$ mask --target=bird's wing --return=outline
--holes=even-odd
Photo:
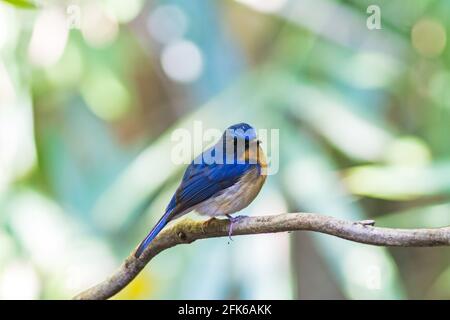
[[[181,183],[168,206],[165,212],[172,211],[171,218],[214,196],[219,192],[235,184],[247,172],[257,165],[248,163],[242,164],[210,164],[202,163],[198,164],[194,162],[189,165],[186,171]]]

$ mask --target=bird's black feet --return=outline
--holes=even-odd
[[[233,229],[233,224],[238,222],[244,218],[248,217],[247,216],[241,215],[234,217],[230,216],[232,215],[226,214],[227,218],[230,220],[230,224],[228,236],[231,241],[233,241],[232,236],[231,238]]]

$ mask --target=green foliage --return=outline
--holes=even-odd
[[[14,6],[19,8],[32,9],[37,8],[35,2],[28,0],[0,0],[2,1],[10,4]]]
[[[0,123],[0,277],[27,275],[31,298],[67,298],[95,276],[101,278],[115,268],[159,218],[178,183],[185,166],[171,162],[172,132],[180,127],[192,130],[194,121],[202,121],[205,128],[224,128],[233,123],[247,121],[257,128],[280,129],[280,171],[268,178],[266,186],[244,215],[306,210],[354,220],[375,219],[378,225],[405,228],[434,227],[449,224],[450,172],[450,150],[448,141],[450,72],[448,40],[450,1],[418,1],[405,7],[404,0],[383,0],[326,1],[326,6],[274,11],[270,14],[258,9],[258,2],[228,1],[220,5],[215,1],[163,1],[178,7],[168,21],[141,0],[117,1],[77,1],[90,24],[66,29],[67,18],[76,19],[77,7],[44,14],[53,5],[21,15],[11,9],[3,22],[9,27],[6,41],[1,41],[0,84]],[[237,238],[230,246],[221,238],[173,248],[155,260],[119,298],[367,298],[450,298],[448,249],[395,249],[368,247],[322,235],[300,234]],[[168,63],[165,55],[178,36],[194,45],[203,60],[200,77],[190,82],[177,82],[169,72],[190,71],[192,57],[181,56]],[[366,29],[366,7],[371,4],[381,5],[383,29]],[[33,1],[7,0],[12,5],[24,8],[36,7]],[[371,271],[379,271],[380,283],[367,283]],[[32,19],[48,19],[35,34],[28,29],[42,21]],[[268,154],[272,153],[270,141],[262,143]],[[302,1],[286,1],[293,7]],[[304,288],[308,281],[320,283]],[[166,34],[175,39],[160,39]],[[156,30],[150,27],[159,20]]]

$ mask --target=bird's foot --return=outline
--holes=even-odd
[[[235,216],[237,217],[232,217],[232,216],[228,214],[226,215],[230,222],[229,231],[228,236],[231,241],[233,241],[232,237],[233,225],[233,224],[238,222],[244,218],[248,217],[244,215]]]
[[[211,218],[203,222],[201,226],[202,232],[203,234],[207,233],[205,232],[205,228],[206,228],[214,221],[219,220],[214,217]]]
[[[370,226],[374,226],[375,224],[375,220],[360,220],[362,221],[357,221],[353,223],[356,224],[360,225],[364,227]]]

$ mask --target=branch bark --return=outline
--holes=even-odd
[[[246,217],[233,224],[233,236],[242,235],[283,232],[303,230],[318,232],[365,244],[381,246],[417,247],[450,246],[450,226],[430,229],[399,229],[368,226],[362,223],[343,220],[323,215],[308,213],[289,213],[277,215]],[[102,282],[88,289],[74,297],[74,299],[108,299],[123,289],[134,279],[150,260],[163,251],[177,245],[191,243],[196,240],[201,239],[227,236],[230,222],[226,219],[213,219],[207,222],[186,219],[163,231],[152,243],[139,258],[134,258],[134,250],[126,259],[116,272]]]

